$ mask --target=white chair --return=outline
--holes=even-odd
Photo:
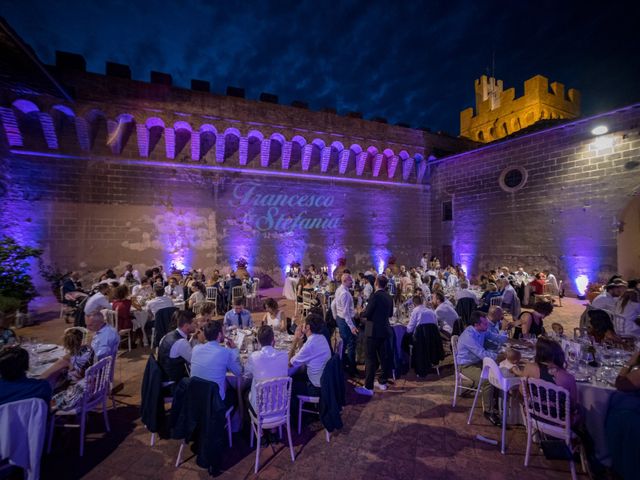
[[[14,465],[24,469],[26,480],[38,480],[40,476],[40,464],[46,433],[48,406],[41,398],[29,398],[0,405],[0,459],[8,459],[7,469]],[[0,469],[0,476],[4,477],[2,473],[4,465]]]
[[[192,310],[193,314],[196,315],[200,314],[205,307],[209,308],[210,305],[213,310],[215,314],[216,310],[216,303],[217,302],[208,300],[204,302],[200,302],[193,305]]]
[[[118,329],[118,316],[117,311],[113,310],[102,310],[105,315],[105,319],[106,323],[110,325],[117,330],[122,342],[126,339],[128,343],[128,351],[131,352],[131,333],[132,329]]]
[[[612,315],[611,313],[612,321],[612,322],[614,326],[615,333],[619,335],[624,335],[626,326],[625,327],[626,320],[624,316],[620,314],[614,313]]]
[[[89,332],[87,328],[83,327],[69,327],[64,330],[65,335],[68,331],[74,330],[78,330],[82,332],[83,336],[82,343],[83,345],[87,344],[89,335],[88,334]]]
[[[573,446],[578,437],[571,431],[570,400],[569,392],[564,388],[543,380],[530,378],[526,379],[522,378],[521,382],[524,399],[524,409],[526,414],[527,442],[524,464],[527,468],[529,461],[534,432],[538,431],[540,435],[545,435],[563,440],[572,453],[577,449]],[[584,450],[578,444],[582,469],[587,472]],[[572,480],[576,480],[576,470],[573,458],[569,459]]]
[[[561,280],[560,280],[558,286],[558,293],[557,291],[558,297],[558,305],[561,306],[562,306],[563,285],[563,281]]]
[[[263,429],[272,429],[286,425],[290,451],[292,462],[296,461],[291,437],[290,418],[290,407],[292,379],[289,377],[279,377],[259,382],[256,386],[256,413],[249,409],[249,414],[251,422],[250,443],[251,449],[253,446],[254,434],[257,439],[257,446],[254,473],[258,472],[259,466],[260,446]]]
[[[60,286],[59,292],[59,298],[61,306],[60,309],[60,317],[58,317],[62,320],[66,315],[67,307],[64,302],[64,290],[63,286]]]
[[[302,305],[302,317],[306,316],[313,306],[313,295],[311,292],[303,291],[302,296],[303,300]]]
[[[254,278],[251,287],[250,291],[248,291],[245,297],[247,301],[247,306],[253,309],[258,303],[259,297],[258,292],[259,288],[260,280],[259,278]]]
[[[452,403],[452,407],[456,407],[457,397],[462,390],[477,392],[477,388],[471,387],[467,387],[461,384],[464,381],[472,382],[473,381],[461,373],[457,361],[457,350],[458,336],[454,334],[451,338],[451,347],[453,359],[454,367],[454,382],[455,380],[453,399]]]
[[[109,433],[110,429],[107,412],[107,398],[110,388],[110,374],[112,362],[112,357],[107,356],[96,363],[87,369],[84,380],[85,384],[83,397],[78,407],[70,410],[59,410],[52,414],[50,422],[50,427],[47,453],[51,452],[51,447],[54,430],[57,419],[72,415],[80,417],[80,424],[63,424],[64,427],[80,427],[80,456],[83,456],[86,418],[88,412],[93,411],[99,406],[101,406],[106,430]]]
[[[213,286],[209,286],[211,287],[206,287],[206,300],[209,301],[216,301],[217,299],[217,288]]]
[[[488,381],[494,387],[502,391],[502,421],[501,444],[501,453],[505,455],[506,447],[506,427],[508,416],[508,394],[511,389],[520,383],[518,378],[505,378],[496,362],[492,359],[487,357],[483,359],[483,367],[480,379],[468,419],[467,424],[471,424],[471,422],[478,397],[481,391],[482,383]]]
[[[490,306],[501,306],[502,304],[503,298],[502,296],[498,296],[490,299]]]
[[[243,298],[245,295],[245,291],[243,286],[237,286],[232,288],[232,293],[231,300],[232,306],[237,298]]]

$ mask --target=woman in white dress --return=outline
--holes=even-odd
[[[278,304],[276,300],[272,298],[268,298],[265,302],[265,307],[266,311],[265,315],[263,319],[263,324],[271,326],[275,331],[286,331],[286,321],[282,317],[282,312],[279,308]]]

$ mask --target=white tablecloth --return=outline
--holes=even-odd
[[[601,384],[585,383],[578,383],[578,392],[579,402],[585,410],[585,424],[587,429],[593,440],[597,459],[603,464],[609,466],[611,465],[611,460],[607,446],[605,430],[605,424],[610,400],[612,395],[616,390],[612,387]]]
[[[290,277],[286,277],[283,288],[283,296],[289,300],[296,301],[296,289],[299,282],[299,278]]]

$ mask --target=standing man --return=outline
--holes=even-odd
[[[349,374],[353,376],[357,373],[356,358],[356,347],[358,330],[353,323],[353,318],[355,313],[353,298],[349,290],[353,284],[353,280],[350,274],[344,273],[341,278],[341,284],[336,291],[334,300],[331,306],[333,314],[336,320],[340,335],[343,341],[345,352],[344,358]]]
[[[375,281],[375,292],[370,298],[365,311],[360,316],[365,318],[366,353],[365,386],[355,388],[356,393],[369,396],[373,395],[374,386],[383,391],[387,389],[388,365],[388,341],[390,333],[389,319],[393,314],[393,298],[385,291],[388,281],[386,276],[380,274]],[[379,382],[374,382],[375,375],[379,365],[383,366]]]

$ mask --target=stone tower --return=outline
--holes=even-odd
[[[514,87],[503,91],[503,81],[483,75],[475,81],[475,87],[476,109],[468,108],[462,111],[460,115],[460,135],[479,142],[490,142],[507,136],[541,120],[550,119],[571,119],[579,116],[580,110],[580,93],[574,89],[569,89],[566,95],[564,85],[557,82],[549,83],[546,77],[538,75],[524,82],[524,96],[515,99]]]

